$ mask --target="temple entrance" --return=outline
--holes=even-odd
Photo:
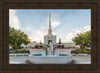
[[[51,44],[49,43],[53,41],[52,40],[48,40],[48,44]]]

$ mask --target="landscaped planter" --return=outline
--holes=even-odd
[[[12,53],[8,55],[11,56],[16,56],[14,57],[19,56],[28,56],[30,54],[28,53]]]

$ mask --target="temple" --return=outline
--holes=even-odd
[[[51,23],[51,14],[49,14],[49,26],[48,33],[45,37],[44,35],[44,44],[49,44],[51,42],[54,44],[56,44],[56,36],[52,34]]]
[[[36,43],[32,42],[26,45],[22,44],[23,47],[30,48],[36,48],[38,45],[38,48],[43,47],[50,44],[50,41],[53,45],[54,46],[59,47],[64,49],[65,48],[74,48],[72,49],[79,48],[81,46],[79,45],[75,45],[74,41],[73,43],[65,43],[61,42],[60,44],[58,43],[57,43],[56,39],[56,35],[54,35],[52,34],[51,21],[52,23],[51,18],[51,14],[49,14],[49,25],[48,34],[46,35],[44,35],[44,43]]]

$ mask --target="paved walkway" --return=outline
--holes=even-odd
[[[84,57],[84,56],[74,56],[72,57],[73,61],[75,61],[76,64],[90,64],[91,63],[91,57]],[[10,62],[10,64],[14,64],[14,62],[17,62],[15,64],[18,64],[19,61],[20,64],[25,64],[25,61],[28,60],[28,56],[9,57],[9,62]],[[12,62],[12,63],[11,63]]]
[[[91,64],[91,57],[78,56],[72,56],[72,58],[75,62],[77,64],[84,64],[82,63],[87,64]]]

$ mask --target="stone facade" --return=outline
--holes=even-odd
[[[56,44],[56,36],[53,35],[53,36],[46,35],[48,36],[44,36],[44,44],[49,44],[50,40],[53,44]]]

